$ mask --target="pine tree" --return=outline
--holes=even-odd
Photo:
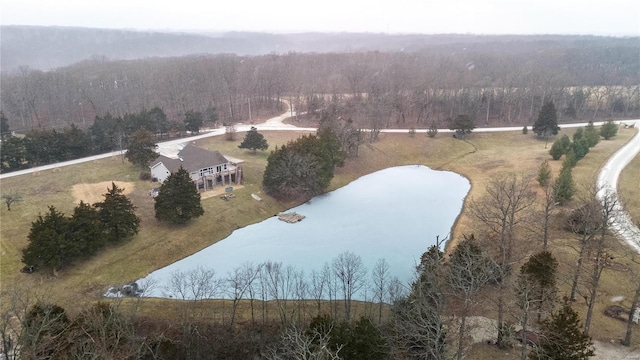
[[[94,207],[81,201],[79,205],[75,208],[72,216],[69,220],[69,228],[68,232],[70,239],[81,251],[78,257],[86,258],[94,254],[100,249],[106,245],[104,226],[100,218],[98,210]]]
[[[251,150],[255,153],[258,149],[263,151],[268,149],[268,144],[266,140],[263,135],[259,133],[255,127],[252,127],[250,131],[247,132],[242,142],[238,147],[242,149],[247,149]]]
[[[580,321],[577,314],[571,307],[569,303],[569,299],[565,297],[563,306],[554,314],[550,318],[543,321],[541,329],[541,341],[539,346],[532,354],[531,358],[534,360],[585,360],[595,355],[592,341],[590,337],[582,332]]]
[[[540,111],[537,119],[532,129],[534,133],[538,136],[543,137],[547,140],[549,136],[557,134],[559,130],[557,112],[554,103],[551,101],[545,101]]]
[[[112,188],[107,190],[104,201],[93,205],[99,210],[99,217],[104,226],[105,232],[105,238],[107,242],[114,243],[118,243],[127,240],[134,235],[138,233],[138,229],[140,220],[135,213],[136,208],[131,202],[123,193],[123,189],[118,188],[115,183],[112,183]]]
[[[554,195],[554,199],[561,205],[571,200],[574,194],[575,190],[575,186],[572,175],[572,168],[566,165],[561,171],[553,186]]]
[[[608,140],[613,137],[617,135],[618,127],[617,123],[616,125],[611,119],[601,126],[600,130],[600,135],[606,140]]]
[[[436,122],[432,122],[427,131],[427,135],[431,138],[434,138],[438,133],[438,129],[435,123]]]
[[[54,273],[68,265],[73,259],[77,257],[78,249],[67,237],[69,220],[64,214],[58,211],[53,206],[49,206],[49,211],[45,216],[39,215],[36,221],[32,223],[28,237],[29,244],[23,251],[22,262],[27,265],[51,269]]]
[[[533,285],[533,297],[535,300],[534,308],[538,310],[538,320],[540,320],[542,312],[551,310],[556,299],[556,278],[558,263],[554,256],[549,251],[542,251],[530,257],[528,261],[522,266],[520,271],[522,276]]]
[[[551,178],[551,169],[548,161],[546,159],[540,166],[538,172],[537,180],[540,186],[544,188],[547,187]]]
[[[459,115],[455,118],[451,124],[450,129],[456,132],[459,137],[463,139],[466,135],[471,133],[476,127],[475,123],[470,116],[462,114],[464,115]]]
[[[588,125],[585,127],[584,136],[587,141],[587,143],[590,148],[596,146],[600,140],[600,133],[595,127],[592,121],[589,121]]]
[[[191,219],[204,215],[204,210],[201,205],[201,198],[188,172],[181,167],[178,171],[172,174],[162,183],[158,195],[155,199],[155,218],[161,221],[166,221],[175,224],[184,224]]]
[[[560,140],[556,140],[552,145],[551,149],[549,150],[549,154],[551,155],[553,160],[558,160],[565,154],[565,150],[564,146]]]
[[[135,165],[141,168],[146,168],[149,164],[152,161],[158,157],[158,155],[155,151],[156,146],[154,135],[150,132],[144,129],[140,129],[131,136],[128,141],[127,151],[125,155],[126,159]]]

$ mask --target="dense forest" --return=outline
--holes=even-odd
[[[291,100],[297,110],[311,113],[331,109],[344,117],[352,118],[360,128],[427,127],[433,123],[444,126],[446,120],[465,113],[481,125],[514,124],[531,124],[545,99],[553,100],[560,112],[561,120],[639,116],[640,44],[636,38],[583,37],[573,36],[433,36],[341,34],[327,35],[282,35],[282,39],[293,38],[290,44],[309,42],[298,52],[282,52],[298,48],[274,40],[279,36],[234,34],[240,43],[253,39],[267,49],[280,49],[265,55],[219,54],[233,49],[204,47],[188,56],[159,58],[161,44],[185,43],[177,33],[171,41],[164,38],[145,35],[157,42],[154,52],[135,54],[144,59],[130,60],[112,60],[106,55],[94,56],[69,66],[47,71],[32,69],[26,66],[2,73],[2,109],[12,130],[24,132],[34,129],[62,129],[72,124],[88,129],[96,116],[121,116],[157,107],[163,110],[170,121],[180,120],[188,110],[203,112],[216,107],[221,122],[246,121],[262,112],[280,110],[282,98]],[[18,35],[3,29],[3,57],[12,55],[11,39]],[[338,53],[324,45],[332,43],[341,44],[352,50]],[[60,35],[54,41],[63,52],[65,42],[76,38]],[[112,48],[100,42],[109,37],[94,35],[105,54]],[[113,43],[121,40],[125,49],[131,43],[124,40],[110,32]],[[407,46],[394,48],[384,45],[395,43]],[[113,59],[135,57],[121,53]],[[317,52],[308,52],[312,44],[316,44]],[[22,29],[36,40],[40,38]],[[144,47],[131,45],[140,50]]]

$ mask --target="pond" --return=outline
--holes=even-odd
[[[173,274],[180,272],[184,274],[213,270],[217,279],[225,279],[241,269],[254,268],[268,261],[277,263],[303,274],[307,282],[312,271],[321,272],[324,266],[343,253],[349,252],[359,257],[367,271],[366,279],[371,279],[371,271],[379,259],[385,259],[389,266],[389,275],[397,278],[404,283],[411,281],[414,269],[422,253],[436,242],[436,237],[443,239],[447,237],[462,207],[464,199],[470,188],[469,180],[456,173],[445,171],[436,171],[424,166],[413,165],[388,168],[362,177],[342,188],[313,198],[309,202],[288,210],[306,216],[303,221],[291,224],[281,221],[275,216],[258,223],[236,230],[231,235],[201,251],[159,270],[153,272],[139,283],[155,284],[149,288],[145,296],[160,297],[176,297],[176,286]],[[214,297],[226,297],[224,291],[219,291]]]

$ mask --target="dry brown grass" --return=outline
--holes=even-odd
[[[636,220],[636,222],[640,227],[640,196],[638,196],[640,193],[640,155],[635,157],[623,171],[620,177],[618,187],[620,200],[632,218]]]
[[[268,152],[251,153],[237,148],[244,134],[238,134],[237,141],[230,142],[218,137],[198,141],[198,146],[219,150],[225,154],[244,159],[245,188],[233,190],[237,197],[227,203],[216,197],[203,200],[206,215],[181,228],[160,224],[154,219],[153,202],[148,193],[155,184],[138,180],[138,171],[118,157],[62,168],[57,171],[50,171],[2,180],[2,191],[19,190],[24,200],[11,211],[1,210],[0,244],[1,258],[0,271],[1,289],[4,294],[17,284],[35,289],[49,300],[64,306],[78,308],[99,299],[108,286],[134,280],[187,256],[222,239],[236,229],[261,220],[297,204],[279,202],[261,193],[261,181]],[[487,182],[500,173],[535,174],[541,162],[549,157],[544,142],[518,132],[508,133],[472,133],[467,142],[454,139],[445,133],[432,139],[422,134],[411,137],[407,134],[381,134],[378,143],[360,146],[359,158],[347,161],[345,167],[338,169],[330,189],[339,188],[363,175],[392,166],[420,164],[436,169],[455,171],[470,179],[472,186],[462,213],[454,227],[454,241],[463,234],[474,232],[474,223],[467,214],[468,200],[482,197]],[[103,251],[95,257],[64,271],[57,278],[45,273],[26,275],[19,273],[21,250],[27,243],[26,239],[31,222],[51,204],[68,215],[74,207],[73,185],[80,183],[99,183],[104,181],[120,181],[133,183],[132,191],[128,196],[137,207],[142,220],[139,235],[129,242]],[[602,141],[575,167],[574,176],[579,184],[591,184],[604,160],[632,136],[635,130],[620,129],[618,136],[611,141]],[[605,276],[593,328],[595,338],[618,338],[623,328],[617,321],[601,317],[601,308],[606,305],[610,294],[629,296],[622,273]],[[576,256],[565,245],[572,240],[569,235],[558,232],[557,250],[563,264],[570,264]],[[263,132],[272,148],[297,137],[300,133],[286,132]],[[171,300],[143,300],[143,311],[158,313],[172,305]],[[635,189],[625,190],[625,202],[639,213],[637,185]],[[623,175],[624,182],[633,186],[633,178],[638,178],[636,158],[634,171]],[[556,175],[561,165],[560,161],[550,161]],[[250,198],[253,192],[264,198],[259,202]],[[559,133],[572,135],[573,129]],[[584,310],[579,302],[578,309]]]
[[[74,204],[78,204],[81,201],[88,204],[93,204],[104,200],[104,195],[107,191],[114,183],[118,188],[123,189],[122,195],[129,195],[133,190],[135,186],[135,183],[118,181],[105,181],[98,183],[81,183],[73,185],[71,189],[71,192],[74,199]]]

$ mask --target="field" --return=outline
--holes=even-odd
[[[148,192],[158,184],[139,180],[139,171],[117,157],[2,180],[2,194],[18,190],[23,200],[13,205],[11,211],[1,208],[0,249],[0,284],[3,298],[19,288],[28,289],[33,299],[44,298],[75,311],[99,299],[109,286],[127,283],[187,256],[222,239],[236,229],[261,220],[298,204],[279,202],[261,193],[261,180],[268,152],[251,153],[237,148],[242,137],[240,133],[237,141],[230,142],[218,137],[200,140],[197,145],[246,160],[243,165],[245,177],[244,187],[234,190],[236,197],[226,203],[215,196],[203,200],[205,215],[182,227],[160,224],[154,219],[153,201]],[[448,134],[440,134],[432,139],[423,134],[381,134],[378,143],[361,145],[358,158],[349,160],[343,168],[338,168],[329,190],[341,187],[365,174],[396,165],[421,164],[437,169],[454,171],[469,178],[473,186],[466,201],[482,197],[487,182],[501,173],[536,174],[541,161],[550,158],[543,142],[530,135],[511,133],[474,133],[465,141],[454,139]],[[80,183],[84,189],[101,189],[112,181],[122,182],[141,219],[140,233],[130,242],[104,250],[91,260],[77,264],[57,276],[44,272],[27,275],[21,273],[21,249],[25,247],[31,222],[50,205],[67,214],[71,213],[79,196],[73,189]],[[600,315],[612,296],[626,296],[621,304],[628,306],[631,293],[625,275],[610,271],[605,273],[592,328],[594,338],[607,341],[624,336],[624,324]],[[601,142],[574,168],[574,179],[583,193],[592,184],[600,167],[609,156],[635,134],[635,129],[620,129],[617,138]],[[621,178],[622,199],[635,219],[640,219],[640,198],[637,180],[640,176],[640,157],[637,157]],[[552,246],[564,270],[574,261],[576,254],[571,248],[572,235],[557,231]],[[471,233],[475,230],[466,205],[454,228],[450,247],[465,234]],[[271,149],[301,135],[295,132],[263,132]],[[172,302],[164,300],[145,300],[140,304],[150,314]],[[560,161],[550,161],[555,175],[559,172]],[[621,261],[640,272],[640,268],[621,257]],[[584,311],[584,301],[578,301],[575,308]],[[263,200],[258,202],[251,198],[252,193],[260,195]],[[627,249],[621,244],[617,252],[621,254]],[[566,290],[567,284],[561,279],[561,290]],[[640,336],[636,330],[635,342],[640,343]],[[89,190],[95,202],[96,190]],[[569,211],[570,204],[558,212]]]

